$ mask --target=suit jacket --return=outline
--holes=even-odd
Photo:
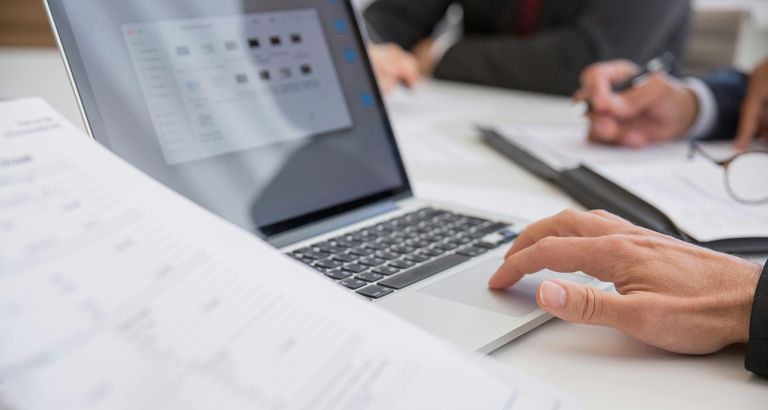
[[[666,51],[674,52],[681,61],[686,39],[690,13],[690,0],[646,0],[638,1],[604,0],[543,0],[537,31],[527,36],[519,35],[519,0],[378,0],[367,9],[365,16],[374,40],[381,42],[394,42],[406,49],[411,49],[421,40],[431,35],[436,25],[452,4],[460,4],[464,10],[464,38],[446,53],[436,68],[435,76],[439,78],[527,90],[571,95],[579,86],[580,73],[588,65],[597,61],[624,58],[643,64]]]
[[[741,72],[733,70],[719,70],[702,79],[712,91],[717,105],[717,120],[713,129],[707,137],[711,139],[732,139],[737,133],[738,125],[742,103],[745,98],[748,82],[748,75]]]
[[[758,284],[756,291],[751,314],[749,340],[746,349],[745,366],[748,370],[760,375],[768,377],[768,265],[767,263]]]

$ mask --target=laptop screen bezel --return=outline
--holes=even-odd
[[[412,188],[395,136],[382,94],[379,90],[364,38],[364,23],[350,0],[342,0],[350,20],[350,27],[354,30],[355,40],[363,55],[362,61],[377,108],[380,112],[388,141],[402,182],[400,186],[341,203],[286,220],[263,226],[252,227],[254,233],[267,238],[278,235],[352,211],[382,202],[399,200],[413,196]],[[86,128],[91,138],[110,149],[109,141],[80,52],[64,4],[66,0],[46,0],[49,18],[65,63]]]

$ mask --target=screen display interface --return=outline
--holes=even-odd
[[[342,204],[360,204],[369,199],[409,189],[365,56],[348,4],[340,0],[180,1],[63,0],[63,9],[53,8],[94,137],[118,155],[188,198],[250,231],[275,233],[314,216],[342,211]]]

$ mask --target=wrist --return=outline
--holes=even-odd
[[[702,138],[708,136],[714,128],[718,117],[717,104],[713,93],[709,86],[700,79],[691,77],[682,81],[683,86],[694,98],[693,104],[695,107],[693,120],[689,125],[689,127],[682,132],[683,138],[690,139]]]
[[[698,99],[695,93],[689,87],[681,86],[678,91],[678,98],[677,106],[680,107],[681,112],[679,117],[680,121],[678,126],[677,135],[684,135],[693,128],[700,114],[700,107]]]
[[[731,330],[732,334],[732,339],[734,343],[748,343],[750,332],[750,321],[755,294],[758,283],[763,271],[763,267],[757,264],[745,261],[746,266],[742,269],[743,273],[739,276],[741,285],[738,294],[738,298],[734,315],[731,322],[734,326]]]

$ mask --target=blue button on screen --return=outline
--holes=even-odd
[[[372,93],[368,92],[365,92],[361,93],[361,101],[364,107],[372,107],[375,105],[375,101],[373,96]]]
[[[336,19],[334,23],[335,28],[338,33],[346,33],[347,31],[347,22],[343,19]]]

